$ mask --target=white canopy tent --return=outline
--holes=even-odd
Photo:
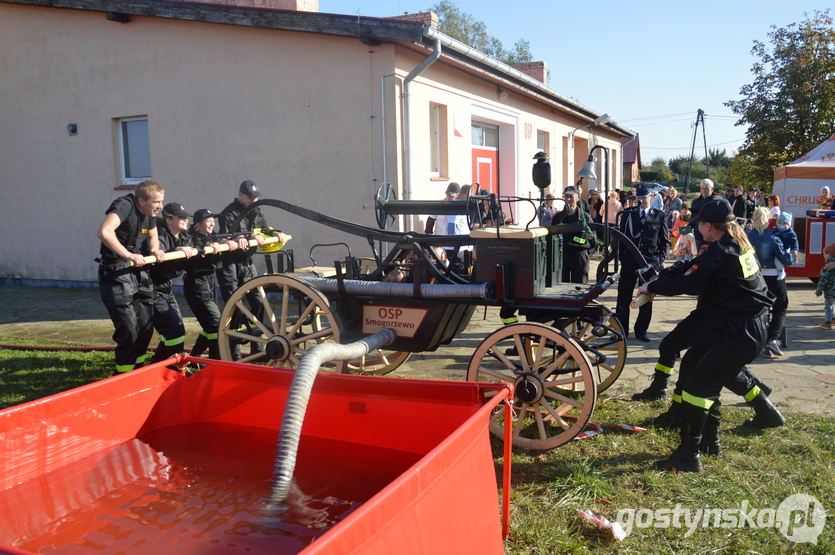
[[[831,192],[835,192],[835,133],[811,151],[794,162],[776,170],[774,174],[774,180],[773,193],[779,196],[781,200],[781,210],[790,212],[796,217],[805,218],[806,210],[819,208],[816,200],[823,186],[828,186]]]

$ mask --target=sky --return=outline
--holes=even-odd
[[[805,20],[805,15],[827,9],[827,3],[817,1],[751,0],[654,1],[616,2],[587,2],[551,0],[518,4],[493,0],[456,0],[459,9],[486,24],[487,32],[501,41],[507,50],[519,39],[527,39],[535,61],[546,61],[551,74],[548,86],[599,113],[607,113],[618,123],[640,135],[642,164],[647,165],[656,157],[667,159],[690,154],[697,109],[705,112],[704,128],[698,126],[695,153],[703,157],[705,140],[709,149],[723,149],[732,156],[745,140],[745,127],[734,125],[739,118],[723,103],[740,99],[740,87],[753,82],[752,66],[759,60],[751,54],[755,39],[770,45],[768,34],[773,26],[782,27]],[[438,0],[319,0],[319,12],[382,17],[427,11]]]

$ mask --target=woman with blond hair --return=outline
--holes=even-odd
[[[770,310],[771,319],[768,329],[768,339],[765,352],[775,356],[782,356],[780,338],[785,320],[789,301],[785,281],[786,275],[785,266],[791,265],[794,261],[782,242],[775,232],[767,227],[769,222],[769,210],[759,206],[754,212],[752,219],[753,229],[747,233],[747,238],[755,249],[760,268],[769,291],[777,298]]]
[[[619,195],[617,191],[610,191],[607,202],[608,206],[608,211],[606,216],[607,220],[606,223],[611,226],[617,226],[617,215],[625,209],[619,199]]]
[[[658,278],[641,285],[638,292],[653,296],[657,294],[670,296],[686,294],[698,296],[697,308],[713,325],[707,326],[682,358],[680,375],[682,392],[679,413],[681,417],[680,446],[668,457],[656,462],[656,467],[662,470],[672,469],[678,472],[701,472],[700,446],[703,441],[719,451],[719,395],[725,383],[739,375],[742,368],[756,358],[766,343],[768,310],[772,300],[758,266],[755,253],[742,228],[735,222],[730,202],[722,198],[706,200],[699,211],[698,224],[705,243],[699,254],[691,261],[677,264],[661,272]],[[776,412],[765,395],[757,391],[756,402]]]

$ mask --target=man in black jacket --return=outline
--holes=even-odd
[[[159,263],[165,255],[160,249],[155,216],[163,207],[164,191],[157,182],[147,180],[138,184],[134,193],[116,199],[109,207],[98,232],[101,245],[98,274],[100,295],[115,327],[113,339],[117,344],[115,351],[115,373],[125,373],[144,364],[148,346],[153,334],[152,318],[153,312],[151,279],[145,264],[144,255],[153,255]]]
[[[219,220],[220,233],[244,233],[236,237],[240,248],[221,257],[222,265],[217,274],[218,282],[224,302],[229,300],[235,291],[246,281],[256,276],[256,272],[252,257],[257,247],[249,247],[249,240],[255,240],[259,246],[263,244],[267,236],[273,235],[278,236],[280,241],[285,241],[284,234],[269,227],[260,209],[256,208],[248,213],[235,230],[230,227],[244,210],[258,199],[260,192],[253,181],[246,180],[241,183],[237,198],[222,211]],[[265,309],[256,290],[253,290],[245,297],[252,313],[259,321],[263,320]],[[241,331],[242,315],[238,312],[230,325],[230,329]],[[238,360],[240,356],[240,346],[235,342],[231,347],[233,359]],[[251,340],[252,355],[263,350],[263,344]],[[260,335],[260,331],[255,331],[254,334]]]
[[[647,263],[657,270],[661,270],[670,247],[669,231],[666,225],[663,211],[650,207],[649,191],[643,187],[639,187],[636,194],[639,206],[626,209],[621,217],[620,230],[637,246]],[[616,315],[626,335],[628,335],[630,309],[629,305],[633,298],[641,264],[623,244],[619,250],[621,266],[621,276],[618,282],[618,291]],[[645,303],[640,307],[634,328],[634,337],[643,342],[650,342],[646,334],[651,320],[652,312],[652,303]]]
[[[584,284],[588,282],[589,264],[589,251],[594,247],[593,236],[585,230],[590,216],[580,203],[578,191],[574,187],[568,186],[562,194],[565,201],[563,209],[555,213],[552,218],[552,225],[580,223],[584,224],[584,228],[576,232],[563,234],[563,256],[562,283],[579,283]]]

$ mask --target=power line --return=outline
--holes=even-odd
[[[641,145],[641,150],[689,150],[691,147],[648,147]],[[716,147],[725,145],[729,144],[738,143],[744,142],[745,139],[739,139],[716,144],[708,145],[708,148]]]
[[[684,112],[680,113],[644,117],[640,118],[629,118],[631,119],[618,120],[619,123],[628,124],[631,122],[637,122],[649,120],[658,120],[668,118],[678,118],[670,121],[685,121],[689,119],[694,119],[693,112]],[[721,119],[738,119],[738,116],[732,115],[722,115],[705,113],[704,118]]]

